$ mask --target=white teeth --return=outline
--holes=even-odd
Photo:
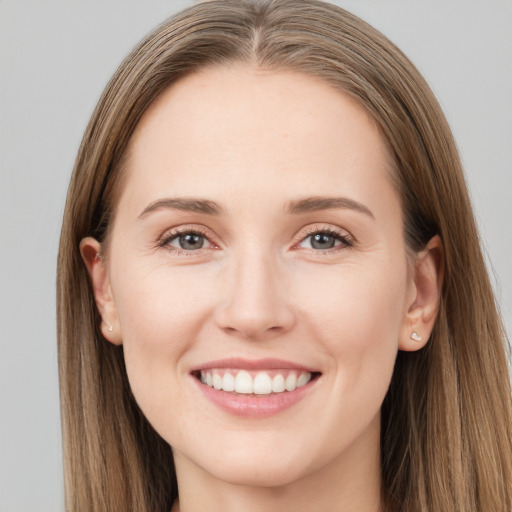
[[[285,380],[283,376],[284,375],[278,374],[272,379],[272,391],[277,393],[285,391]]]
[[[232,374],[228,373],[225,373],[223,378],[222,381],[222,389],[225,391],[230,392],[235,390],[235,378]]]
[[[205,370],[200,372],[200,379],[202,383],[217,390],[222,390],[228,392],[236,392],[242,394],[268,395],[272,393],[281,393],[285,391],[289,392],[306,385],[311,380],[312,376],[311,372],[284,371],[286,377],[281,373],[276,373],[273,378],[265,371],[260,371],[253,378],[249,372],[244,370],[234,370],[226,371],[213,369],[208,371]]]
[[[237,375],[235,379],[235,390],[237,393],[248,394],[253,394],[253,382],[252,378],[248,372],[241,370]]]
[[[297,382],[296,387],[298,388],[303,386],[307,384],[311,378],[311,374],[309,373],[303,373],[297,378]]]
[[[213,375],[213,385],[214,389],[218,390],[222,388],[223,380],[221,376],[219,374],[215,373]]]
[[[265,394],[270,394],[272,391],[272,380],[269,375],[263,372],[259,372],[254,379],[253,386],[254,390],[254,394],[264,395]]]
[[[288,391],[292,391],[296,389],[297,385],[297,379],[296,374],[292,371],[287,377],[285,381],[285,389]]]

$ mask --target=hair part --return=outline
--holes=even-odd
[[[426,83],[408,59],[387,38],[361,20],[339,8],[318,0],[211,0],[186,9],[166,21],[140,43],[123,62],[107,86],[91,118],[78,153],[68,193],[59,248],[57,294],[60,384],[65,468],[66,510],[77,512],[98,510],[151,512],[169,510],[178,493],[171,450],[149,424],[135,402],[127,380],[122,348],[106,342],[99,329],[100,320],[86,268],[80,257],[79,244],[82,238],[93,235],[106,248],[126,165],[130,138],[142,115],[163,90],[182,77],[212,65],[250,64],[264,70],[291,70],[319,78],[359,102],[376,122],[392,155],[403,208],[405,240],[409,249],[417,253],[436,233],[442,238],[445,254],[445,279],[438,318],[428,345],[418,352],[399,352],[391,385],[383,405],[381,435],[383,501],[390,510],[413,512],[457,511],[464,512],[495,512],[512,509],[512,407],[506,355],[507,343],[485,266],[457,149],[444,115]]]

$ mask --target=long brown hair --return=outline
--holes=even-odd
[[[418,252],[435,233],[441,237],[445,253],[445,277],[438,319],[428,345],[419,352],[399,352],[391,385],[383,405],[381,435],[383,507],[394,511],[421,512],[502,512],[512,509],[512,411],[506,336],[496,308],[455,143],[436,99],[414,66],[390,41],[363,21],[337,7],[317,0],[214,0],[194,5],[169,19],[146,38],[126,58],[108,84],[89,122],[78,154],[69,189],[63,223],[58,263],[58,334],[67,511],[78,512],[93,511],[150,512],[169,510],[177,493],[171,450],[146,421],[134,400],[127,381],[122,349],[104,341],[99,330],[100,321],[86,269],[79,254],[79,240],[90,235],[105,243],[107,239],[129,139],[140,117],[157,96],[174,81],[205,66],[227,63],[249,63],[268,70],[287,69],[318,77],[356,99],[374,118],[394,157],[396,182],[402,197],[405,239],[410,250]]]

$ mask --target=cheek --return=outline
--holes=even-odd
[[[119,272],[112,277],[117,312],[121,328],[124,354],[129,381],[138,403],[150,418],[152,409],[158,410],[164,400],[168,400],[168,395],[180,376],[186,372],[181,363],[183,355],[187,353],[198,338],[210,311],[213,294],[205,279],[196,273],[195,277],[188,269],[178,270],[163,266],[151,268],[137,267],[126,264],[118,266]]]
[[[329,360],[333,375],[336,379],[336,386],[346,389],[356,390],[383,398],[389,384],[398,348],[399,335],[405,314],[407,276],[405,260],[396,262],[376,259],[367,265],[356,266],[348,265],[339,267],[336,271],[324,272],[317,272],[302,289],[300,293],[303,297],[301,316],[311,334],[315,336]],[[345,392],[342,396],[356,396]]]
[[[326,425],[333,442],[324,454],[327,458],[336,445],[340,450],[352,443],[364,429],[374,421],[379,412],[391,380],[398,348],[398,340],[405,310],[405,295],[407,280],[405,260],[403,264],[376,260],[370,265],[340,267],[337,272],[324,275],[317,273],[302,292],[305,297],[301,316],[311,337],[315,336],[319,348],[325,355],[329,365],[324,376],[331,391],[318,421]]]
[[[307,280],[303,279],[296,295],[301,297],[303,313],[307,314],[311,321],[318,319],[320,333],[329,334],[324,338],[333,340],[341,350],[347,343],[347,348],[361,348],[375,345],[371,342],[387,338],[393,334],[397,333],[404,316],[407,284],[407,277],[405,261],[393,262],[383,258],[374,258],[366,263],[357,265],[348,263],[335,268],[317,269],[314,273],[310,272]]]
[[[185,331],[190,334],[201,326],[199,320],[209,306],[213,296],[211,282],[202,272],[191,267],[173,268],[167,265],[137,265],[135,261],[133,264],[119,265],[119,272],[112,277],[116,307],[121,325],[124,344],[140,346],[148,350],[169,350],[173,353],[186,338],[182,335]]]

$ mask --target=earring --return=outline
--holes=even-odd
[[[109,322],[105,321],[104,321],[105,323],[108,327],[108,332],[113,332],[113,327]]]
[[[413,331],[410,336],[411,339],[417,342],[421,342],[422,341],[422,337],[415,331]]]

